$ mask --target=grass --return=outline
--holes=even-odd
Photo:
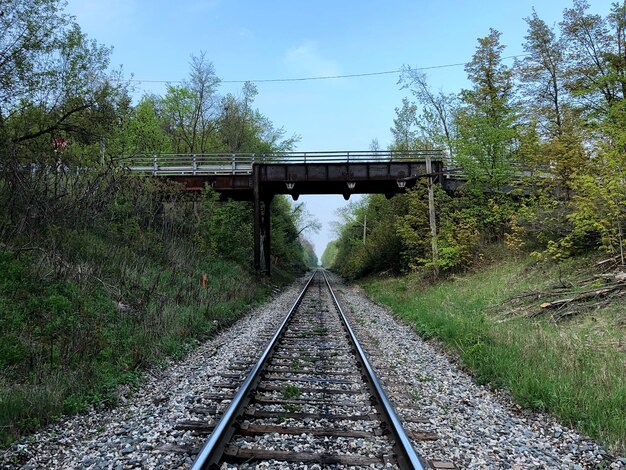
[[[284,390],[283,389],[283,394],[284,398],[288,399],[292,399],[297,398],[300,396],[300,391],[299,387],[293,384],[287,384]]]
[[[306,338],[312,337],[315,336],[319,336],[323,337],[328,335],[328,331],[327,328],[321,327],[315,327],[311,330],[307,331],[301,333],[301,337]]]
[[[288,404],[284,404],[283,407],[287,413],[297,413],[301,411],[301,406],[297,404],[286,403]]]
[[[534,265],[528,257],[517,260],[505,255],[505,261],[498,261],[478,272],[452,278],[434,285],[418,274],[392,279],[370,279],[363,282],[364,288],[370,297],[389,306],[397,316],[411,324],[420,335],[428,339],[435,338],[460,357],[463,364],[472,370],[478,382],[509,389],[517,402],[528,408],[547,411],[592,437],[599,439],[614,451],[623,454],[626,450],[626,322],[625,318],[626,304],[623,300],[603,308],[555,324],[548,318],[530,319],[524,316],[512,317],[503,322],[498,312],[506,307],[503,302],[514,294],[533,289],[544,289],[553,284],[565,281],[575,273],[587,271],[592,262],[590,258],[571,259],[561,266]]]
[[[183,242],[167,247],[160,244],[142,251],[93,232],[68,231],[64,236],[65,246],[62,254],[0,252],[0,359],[0,445],[7,445],[24,433],[32,431],[64,414],[84,411],[90,406],[111,406],[117,402],[119,384],[127,384],[131,390],[138,388],[143,367],[161,364],[168,357],[180,359],[197,344],[232,322],[253,304],[262,300],[269,291],[269,286],[256,282],[251,275],[235,263],[216,258],[206,260],[196,255],[192,244]],[[206,290],[201,283],[202,272],[207,274],[208,284]]]

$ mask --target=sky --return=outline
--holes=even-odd
[[[222,81],[220,93],[238,93],[243,84],[228,81],[321,77],[395,71],[406,65],[424,70],[433,89],[453,94],[469,86],[463,64],[471,60],[479,38],[488,35],[490,27],[500,31],[505,57],[522,54],[527,25],[524,20],[534,11],[551,26],[559,23],[564,9],[573,5],[570,0],[269,0],[68,0],[67,11],[72,14],[89,37],[113,48],[111,63],[113,67],[122,66],[125,74],[135,80],[135,96],[138,100],[145,93],[164,94],[167,81],[174,82],[188,78],[190,56],[205,52]],[[383,149],[390,144],[394,110],[409,93],[398,85],[398,72],[380,75],[322,80],[303,80],[283,82],[257,82],[256,107],[287,134],[301,136],[295,149],[300,151],[367,150],[375,138]],[[346,204],[341,195],[333,196],[302,196],[298,202],[305,202],[309,212],[323,224],[320,233],[308,235],[320,257],[328,241],[335,238],[330,222],[336,218],[335,211]],[[590,11],[604,15],[609,11],[612,0],[590,0]]]

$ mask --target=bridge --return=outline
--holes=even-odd
[[[226,198],[254,202],[254,266],[258,273],[261,269],[261,257],[264,262],[263,270],[267,275],[270,271],[270,207],[273,197],[278,194],[289,194],[295,201],[303,194],[340,194],[347,200],[353,194],[383,194],[389,198],[414,186],[419,178],[426,177],[432,182],[443,183],[444,160],[440,150],[414,150],[405,151],[280,152],[259,154],[249,153],[162,154],[126,156],[123,163],[133,172],[167,179],[180,183],[187,191],[200,191],[209,186]]]

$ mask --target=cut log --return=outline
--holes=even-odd
[[[574,297],[569,299],[562,299],[550,302],[546,302],[541,304],[540,306],[542,309],[557,308],[561,307],[574,301]]]

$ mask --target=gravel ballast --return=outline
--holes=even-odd
[[[380,377],[384,382],[399,415],[408,431],[435,435],[438,439],[413,441],[418,453],[427,459],[452,462],[460,469],[546,469],[625,468],[626,459],[613,458],[597,443],[583,437],[544,414],[523,412],[503,393],[495,393],[477,384],[437,347],[423,341],[407,326],[399,322],[384,308],[368,300],[359,288],[346,285],[334,279],[339,298]],[[64,419],[16,442],[0,456],[0,467],[10,469],[70,468],[93,469],[157,468],[162,469],[189,468],[193,458],[186,450],[197,449],[206,438],[175,427],[180,421],[200,419],[195,410],[202,407],[223,409],[229,404],[227,399],[207,400],[201,397],[208,391],[218,396],[226,392],[218,386],[224,383],[236,361],[251,361],[261,351],[302,287],[302,280],[265,305],[255,309],[213,339],[201,345],[184,360],[149,375],[142,387],[115,409],[90,412]],[[276,446],[281,447],[280,439],[297,440],[292,436],[275,435]],[[357,443],[337,442],[338,446],[349,448]],[[302,441],[302,448],[307,449],[315,443]],[[290,468],[276,464],[265,468]]]

